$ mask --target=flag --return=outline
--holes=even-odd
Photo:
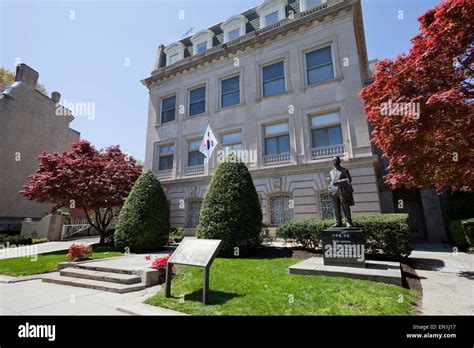
[[[204,154],[205,157],[204,160],[205,165],[211,157],[213,152],[216,147],[218,143],[214,135],[210,126],[210,124],[208,124],[206,131],[204,135],[202,143],[200,148],[199,151]]]

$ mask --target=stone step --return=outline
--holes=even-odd
[[[136,284],[141,282],[141,277],[134,275],[120,273],[99,271],[95,270],[91,270],[82,268],[75,268],[71,267],[60,270],[60,276],[88,279],[102,281],[114,283],[127,284]]]
[[[90,279],[78,278],[62,276],[58,275],[46,277],[41,280],[44,282],[73,286],[93,289],[112,292],[117,293],[126,293],[145,289],[145,284],[141,283],[137,284],[125,284],[102,281]]]
[[[90,262],[92,263],[78,264],[75,268],[93,271],[107,272],[111,273],[126,274],[132,275],[134,273],[130,270],[117,268],[102,266],[100,266],[94,265],[94,262]]]

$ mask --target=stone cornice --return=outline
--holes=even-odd
[[[173,66],[163,67],[153,71],[151,76],[141,81],[146,86],[151,90],[155,87],[158,83],[213,63],[226,59],[232,55],[262,46],[268,41],[283,37],[289,34],[306,28],[312,25],[316,21],[320,23],[328,20],[332,20],[342,14],[352,11],[354,17],[355,29],[359,51],[362,60],[361,65],[363,72],[363,82],[368,74],[368,66],[364,32],[360,2],[359,0],[343,0],[338,2],[317,8],[296,14],[294,19],[287,18],[274,25],[249,33],[231,42],[222,44],[211,48],[205,52],[195,56],[185,58]]]

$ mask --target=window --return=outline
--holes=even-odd
[[[173,169],[173,162],[175,149],[173,145],[169,145],[167,146],[160,146],[159,149],[159,165],[158,170],[160,171],[169,170]]]
[[[235,76],[221,81],[221,106],[222,108],[234,105],[240,104],[240,76]]]
[[[174,64],[175,63],[180,60],[184,58],[184,49],[185,49],[184,45],[180,42],[176,42],[164,48],[164,52],[166,56],[166,65]]]
[[[306,53],[306,60],[307,82],[309,85],[323,81],[333,79],[334,77],[333,65],[332,60],[331,48],[332,47],[329,46],[313,51]]]
[[[321,209],[321,214],[323,219],[334,219],[335,215],[334,213],[334,209],[333,205],[332,198],[328,192],[323,192],[325,193],[320,193]]]
[[[161,102],[161,122],[164,123],[169,122],[175,120],[176,104],[176,95],[171,96],[166,98],[163,98]]]
[[[187,202],[186,217],[186,226],[189,227],[197,227],[197,226],[199,222],[200,208],[201,210],[202,200],[198,200],[194,199],[196,200],[191,200]]]
[[[285,194],[286,195],[282,195],[274,196],[270,198],[270,208],[271,210],[270,215],[271,219],[270,220],[272,226],[278,226],[292,219],[293,215],[292,209],[290,209],[290,196]]]
[[[190,101],[189,102],[189,116],[200,114],[205,112],[206,88],[207,87],[203,86],[192,90],[190,90],[189,97]]]
[[[227,155],[232,152],[238,152],[238,151],[243,149],[242,142],[242,135],[241,131],[237,131],[239,132],[235,132],[222,135],[222,147],[226,155]]]
[[[228,41],[231,41],[239,38],[240,36],[240,28],[236,29],[231,31],[229,31],[228,36]]]
[[[188,166],[192,166],[203,165],[204,163],[204,156],[205,155],[200,152],[199,151],[202,141],[201,139],[197,140],[191,141],[188,144]]]
[[[169,59],[169,64],[173,64],[176,63],[179,59],[179,53],[178,53],[171,55]]]
[[[245,16],[241,15],[236,15],[229,18],[224,22],[222,23],[220,27],[223,32],[224,36],[224,42],[226,43],[230,41],[238,39],[240,36],[245,35],[246,31],[246,24],[248,20]]]
[[[311,117],[311,124],[312,140],[313,148],[323,147],[343,144],[342,137],[340,122],[340,117],[339,112],[334,112],[323,115],[315,116]]]
[[[197,54],[201,53],[207,50],[207,42],[202,42],[204,43],[197,44]]]
[[[283,61],[265,66],[262,68],[263,86],[263,96],[265,97],[274,95],[285,91],[284,63]]]
[[[300,3],[301,7],[301,11],[305,11],[315,7],[324,4],[322,3],[326,3],[326,0],[301,0]]]
[[[272,25],[278,22],[279,20],[279,15],[278,11],[275,11],[265,16],[265,25],[268,26]]]
[[[289,136],[289,132],[288,123],[287,122],[283,123],[265,126],[265,133],[264,131],[265,139],[265,155],[273,155],[290,153]]]

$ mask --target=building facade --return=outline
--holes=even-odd
[[[198,222],[200,206],[221,154],[233,151],[243,154],[261,201],[264,223],[275,227],[287,220],[310,217],[331,218],[333,214],[327,179],[332,166],[331,157],[339,154],[353,178],[355,205],[352,209],[355,215],[382,212],[377,180],[378,161],[370,143],[369,129],[358,94],[370,76],[365,43],[360,0],[268,0],[256,7],[180,41],[158,49],[155,70],[143,82],[149,90],[149,107],[145,167],[154,171],[162,181],[171,204],[171,223],[175,227],[195,228]],[[218,149],[207,165],[199,149],[208,122],[219,142]]]
[[[36,203],[17,194],[28,181],[28,176],[35,172],[39,164],[37,158],[42,151],[53,152],[59,152],[67,150],[72,142],[80,139],[80,133],[68,127],[74,118],[72,115],[58,116],[56,112],[61,95],[57,92],[53,92],[49,98],[37,90],[38,72],[24,64],[17,65],[15,81],[11,86],[3,87],[0,91],[0,227],[0,233],[6,231],[19,232],[21,228],[21,222],[26,218],[40,218],[51,211],[52,205]]]

